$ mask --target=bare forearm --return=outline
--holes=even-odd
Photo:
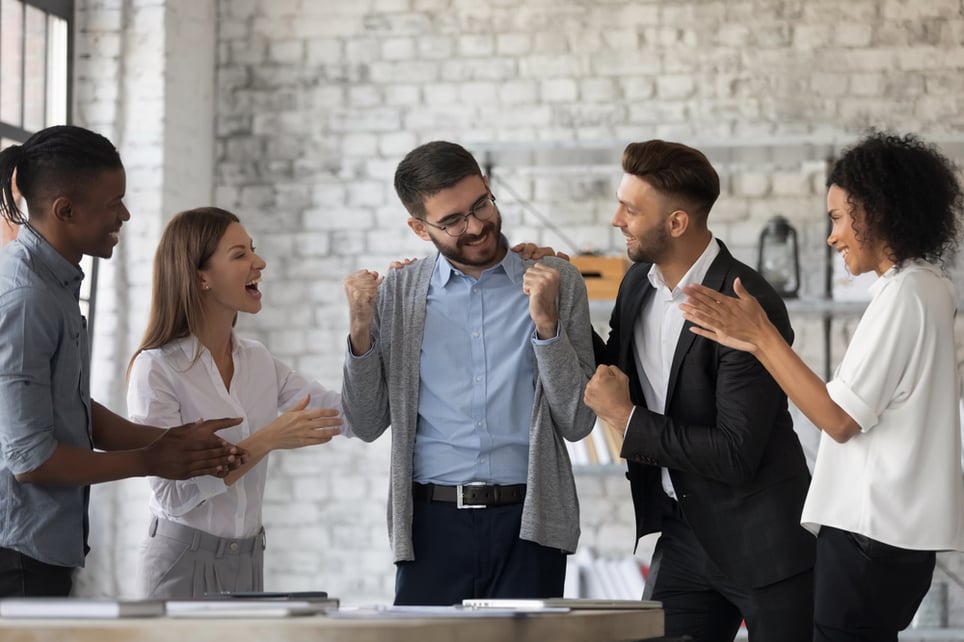
[[[53,454],[40,466],[32,471],[15,476],[19,482],[53,485],[85,485],[139,476],[148,475],[148,464],[144,450],[129,450],[114,452],[96,452],[70,446],[59,444]]]
[[[92,400],[91,405],[92,428],[95,448],[107,451],[119,451],[132,450],[146,447],[162,433],[164,429],[133,423],[111,411],[97,402]]]
[[[859,426],[829,395],[824,381],[808,367],[779,334],[777,329],[773,328],[758,345],[756,356],[789,398],[818,429],[826,432],[837,441],[844,442],[859,432]]]
[[[269,454],[272,449],[265,434],[259,431],[242,440],[238,445],[246,450],[247,455],[242,464],[230,472],[223,478],[225,484],[229,486],[234,484],[264,458]]]
[[[349,338],[352,352],[355,356],[359,356],[368,352],[372,347],[371,329],[370,325],[360,325],[352,323],[350,329],[350,333]]]

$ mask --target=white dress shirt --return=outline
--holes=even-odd
[[[687,285],[702,283],[710,266],[719,253],[719,242],[712,236],[706,249],[685,274],[673,290],[669,289],[658,267],[654,263],[648,274],[648,278],[655,291],[644,304],[634,327],[635,361],[642,390],[648,409],[659,414],[664,414],[668,390],[669,377],[676,349],[685,320],[679,307],[687,299],[681,289]],[[668,470],[662,467],[661,476],[663,490],[672,498],[677,498]]]
[[[130,373],[127,402],[129,416],[132,421],[167,428],[203,419],[242,417],[242,423],[216,433],[227,441],[237,443],[272,422],[281,411],[310,394],[309,408],[336,408],[341,412],[340,393],[327,390],[318,383],[305,378],[274,358],[261,343],[232,336],[234,374],[228,391],[209,351],[191,337],[174,341],[160,348],[144,351],[137,356]],[[148,477],[152,493],[150,507],[155,516],[222,537],[243,538],[257,535],[262,525],[262,501],[267,470],[266,456],[231,486],[218,477],[208,476],[179,481]],[[347,424],[342,424],[342,434],[351,434]]]
[[[861,431],[842,445],[822,433],[809,493],[802,512],[802,525],[816,533],[822,524],[853,532],[905,549],[930,550],[964,549],[964,488],[960,467],[959,390],[953,331],[956,300],[953,286],[934,265],[912,260],[899,269],[890,269],[871,286],[872,298],[827,389],[832,399],[857,422]]]

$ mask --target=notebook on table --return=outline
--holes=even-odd
[[[163,600],[121,600],[105,598],[71,598],[40,597],[36,598],[9,598],[0,600],[0,618],[75,618],[80,619],[89,618],[93,619],[139,617],[159,617],[165,615],[165,604]]]
[[[338,609],[338,599],[316,600],[276,599],[246,599],[242,598],[212,599],[207,598],[195,600],[168,600],[166,604],[166,615],[171,618],[270,618],[323,614]]]
[[[502,598],[477,598],[463,600],[463,606],[474,608],[534,609],[543,608],[568,608],[574,610],[584,609],[605,610],[630,609],[640,610],[661,608],[661,602],[648,600],[602,599],[586,598],[544,598],[524,599]]]

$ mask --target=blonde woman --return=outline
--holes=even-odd
[[[168,224],[159,243],[154,264],[152,308],[145,336],[129,365],[128,409],[131,419],[155,425],[173,425],[213,416],[241,416],[242,424],[220,432],[221,436],[244,447],[248,453],[245,463],[222,479],[211,476],[176,482],[150,477],[152,522],[141,553],[140,573],[144,595],[161,598],[191,598],[214,592],[263,590],[263,552],[265,541],[261,510],[269,452],[322,444],[348,429],[341,419],[340,394],[307,379],[273,357],[261,343],[236,336],[233,329],[238,313],[256,314],[262,308],[261,276],[266,264],[255,252],[254,244],[235,214],[216,208],[201,208],[178,213]]]

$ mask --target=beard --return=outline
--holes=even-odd
[[[497,215],[494,219],[486,222],[480,234],[472,235],[466,234],[452,239],[455,243],[454,247],[441,244],[433,238],[432,242],[440,253],[454,265],[461,265],[484,268],[493,267],[501,258],[501,216]],[[488,235],[494,237],[497,241],[493,249],[481,253],[475,248],[467,247],[471,243],[475,242]]]
[[[635,237],[636,242],[636,246],[627,249],[627,255],[633,261],[639,263],[650,263],[655,264],[659,263],[670,245],[670,236],[664,225],[658,225],[651,230],[643,237]]]

